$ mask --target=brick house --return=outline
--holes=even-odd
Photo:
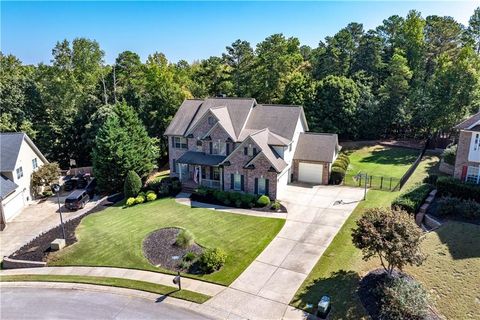
[[[308,126],[302,106],[272,105],[263,105],[250,98],[209,98],[204,100],[193,99],[184,101],[165,132],[169,142],[169,163],[171,170],[171,176],[179,177],[184,184],[193,187],[200,185],[223,190],[239,191],[256,194],[266,194],[273,200],[283,191],[283,187],[293,181],[305,182],[315,184],[328,184],[331,165],[337,156],[339,149],[337,134],[324,134],[308,133]]]
[[[480,184],[480,112],[479,112],[457,125],[455,128],[459,130],[459,136],[454,171],[454,177],[466,182]]]

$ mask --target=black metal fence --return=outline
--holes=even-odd
[[[367,188],[372,189],[390,191],[394,191],[399,190],[400,179],[392,177],[380,176],[360,174],[347,174],[343,181],[343,185],[351,186],[356,187],[365,187],[365,181],[367,184]]]

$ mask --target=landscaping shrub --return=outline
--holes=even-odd
[[[434,174],[429,174],[428,176],[423,179],[423,183],[425,183],[435,185],[437,181],[438,177],[438,175]]]
[[[218,201],[222,203],[224,203],[226,199],[228,199],[229,196],[228,193],[220,190],[215,190],[213,193],[213,197]]]
[[[134,206],[132,205],[136,204],[136,198],[132,197],[131,197],[127,199],[126,204],[127,207]]]
[[[160,182],[157,190],[160,197],[172,196],[176,196],[181,190],[181,182],[175,177],[163,177]]]
[[[237,192],[226,192],[226,194],[228,197],[228,198],[232,204],[236,204],[237,201],[240,201],[241,203],[241,194]]]
[[[166,177],[163,176],[158,176],[147,182],[146,187],[147,189],[154,190],[158,191],[162,180]]]
[[[438,200],[438,207],[436,213],[440,216],[449,216],[462,217],[467,219],[471,219],[480,217],[480,204],[473,200],[463,200],[459,198],[446,196]]]
[[[234,204],[236,205],[234,206],[238,208],[242,207],[242,202],[239,198],[238,200],[236,200]]]
[[[213,249],[206,249],[201,255],[199,259],[199,263],[200,267],[204,272],[209,273],[213,272],[220,269],[224,264],[228,255],[220,248],[215,248]]]
[[[445,149],[442,155],[442,157],[445,163],[452,165],[456,164],[455,163],[456,154],[457,150],[457,145],[452,145]]]
[[[187,248],[194,244],[194,238],[193,234],[189,231],[185,229],[182,229],[178,235],[177,235],[175,244],[180,247],[185,248]]]
[[[464,183],[452,177],[443,176],[438,178],[436,184],[439,195],[444,196],[449,196],[457,197],[463,199],[471,199],[480,202],[480,186],[468,183]]]
[[[255,202],[255,196],[250,194],[242,194],[241,197],[241,206],[247,208],[252,208]]]
[[[350,161],[347,155],[345,154],[340,154],[337,158],[332,165],[332,169],[334,167],[343,169],[344,172],[346,172],[350,163]],[[342,178],[343,180],[343,177]]]
[[[413,280],[404,278],[395,278],[389,281],[383,286],[381,296],[382,294],[380,312],[382,319],[402,320],[405,319],[423,319],[427,316],[428,310],[428,297],[427,293],[419,283]]]
[[[146,198],[147,201],[153,201],[157,199],[157,195],[153,192],[149,192],[151,193],[147,193]]]
[[[187,262],[191,262],[195,260],[197,256],[194,252],[188,252],[183,256],[183,260]]]
[[[129,171],[125,179],[124,186],[124,194],[126,198],[132,197],[136,197],[139,193],[142,187],[142,184],[141,179],[137,173],[133,171]]]
[[[145,202],[145,197],[141,195],[140,195],[136,197],[135,200],[135,204],[140,204],[144,202]]]
[[[257,205],[260,207],[265,207],[269,205],[270,205],[270,200],[268,196],[264,195],[263,195],[259,197],[257,201]]]
[[[344,169],[337,166],[332,166],[331,173],[330,177],[331,183],[336,185],[340,184],[343,180],[345,176],[346,171]]]
[[[433,189],[434,187],[429,184],[421,184],[401,195],[396,198],[392,203],[392,208],[397,208],[406,211],[411,214],[416,214],[423,203]]]
[[[45,191],[41,194],[45,197],[50,197],[54,194],[53,193],[51,190],[47,190]]]
[[[279,201],[275,200],[271,207],[271,209],[277,211],[281,209],[281,205]]]
[[[201,186],[197,188],[194,191],[194,193],[198,195],[203,197],[207,196],[208,193],[208,189],[205,187]]]

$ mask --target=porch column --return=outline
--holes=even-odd
[[[201,184],[202,180],[202,167],[203,166],[199,165],[199,175],[198,182],[199,180],[199,185],[203,185]]]
[[[223,192],[224,189],[223,184],[223,167],[219,167],[220,173],[219,171],[220,175],[219,173],[220,177],[220,188]]]
[[[179,173],[179,180],[182,181],[182,166],[181,165],[177,165]]]

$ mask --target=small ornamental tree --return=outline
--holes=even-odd
[[[40,186],[48,186],[53,183],[58,181],[60,174],[60,170],[58,165],[55,161],[51,163],[47,163],[41,166],[35,171],[32,173],[31,178],[32,188],[36,188]]]
[[[385,208],[372,208],[367,210],[364,214],[357,222],[357,226],[352,232],[352,238],[353,244],[363,252],[363,259],[367,261],[373,257],[379,257],[382,266],[390,277],[395,268],[401,269],[406,265],[421,265],[425,258],[420,249],[421,237],[422,233],[411,217],[407,212],[401,210]]]
[[[135,171],[129,171],[127,174],[124,184],[124,192],[125,198],[136,197],[140,191],[142,186],[141,178],[139,176]]]

